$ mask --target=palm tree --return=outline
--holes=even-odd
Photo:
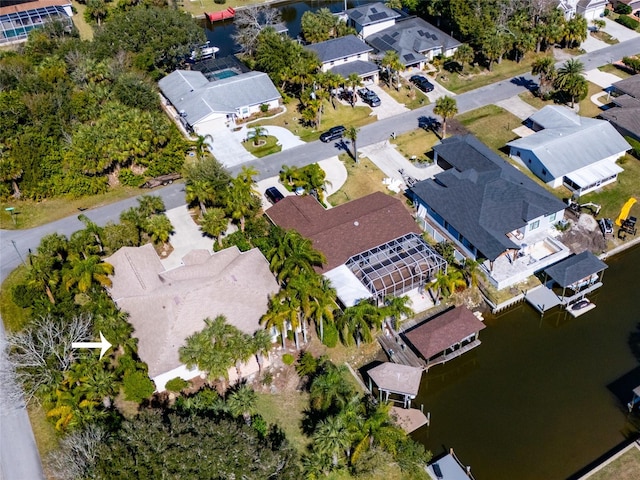
[[[160,196],[154,195],[144,195],[138,198],[138,210],[142,217],[148,217],[152,215],[162,213],[166,211],[166,208],[163,200]]]
[[[256,359],[258,366],[260,372],[263,366],[263,358],[265,355],[269,355],[269,352],[272,346],[271,336],[267,330],[261,329],[255,332],[253,336],[252,343],[252,351],[255,352]]]
[[[389,296],[385,297],[384,302],[383,313],[384,317],[391,318],[393,321],[393,328],[397,329],[400,321],[403,317],[407,317],[413,315],[413,310],[408,305],[411,301],[407,295],[401,297]]]
[[[29,261],[30,265],[28,279],[28,284],[33,287],[40,289],[46,294],[51,304],[55,304],[56,300],[53,291],[60,281],[60,270],[56,266],[56,260],[52,257],[39,254],[39,255],[29,254]]]
[[[220,208],[214,208],[205,212],[202,217],[201,224],[201,228],[204,233],[215,238],[219,245],[222,246],[222,236],[227,229],[229,224],[229,221],[224,210]]]
[[[282,346],[284,350],[285,344],[287,328],[287,324],[290,323],[295,333],[296,349],[298,345],[297,337],[298,305],[297,307],[282,289],[278,294],[274,295],[269,298],[269,303],[267,312],[260,318],[260,324],[265,326],[268,329],[275,328],[281,333]]]
[[[544,56],[536,59],[532,65],[532,75],[539,75],[539,91],[541,96],[545,96],[548,92],[549,88],[552,84],[555,74],[555,59],[551,56]]]
[[[355,126],[351,126],[346,129],[346,130],[344,134],[346,138],[347,138],[352,141],[353,147],[353,157],[356,163],[359,163],[356,141],[358,136],[359,130]]]
[[[314,378],[311,384],[309,402],[313,409],[322,412],[328,413],[341,411],[346,404],[348,398],[352,395],[353,391],[345,381],[345,376],[348,372],[346,365],[337,366],[331,363],[327,363],[324,372]]]
[[[385,53],[381,61],[381,66],[385,68],[387,72],[387,82],[389,87],[392,87],[391,82],[394,76],[395,78],[395,87],[398,91],[400,86],[399,77],[399,73],[404,67],[397,52],[393,50],[389,50],[385,52]]]
[[[356,73],[351,73],[347,78],[345,84],[350,88],[351,96],[350,102],[352,107],[355,107],[356,99],[356,90],[364,84],[360,76]]]
[[[280,170],[279,175],[280,180],[284,185],[285,183],[291,187],[298,186],[298,183],[302,182],[302,170],[296,166],[292,166],[282,165],[282,169]]]
[[[470,45],[466,44],[461,44],[458,48],[454,54],[454,60],[459,63],[463,68],[465,63],[469,65],[474,61],[475,55],[473,49]]]
[[[466,258],[464,262],[463,271],[465,277],[468,285],[473,287],[477,286],[478,282],[478,277],[479,273],[480,262],[470,258]]]
[[[333,416],[321,421],[313,435],[314,446],[320,453],[331,456],[332,460],[332,464],[335,469],[338,465],[339,455],[343,454],[349,449],[351,442],[349,433],[340,416]]]
[[[69,257],[70,263],[70,269],[65,271],[63,275],[63,282],[67,290],[74,286],[77,286],[78,291],[82,293],[86,292],[95,284],[105,287],[109,287],[113,284],[108,276],[114,273],[114,268],[111,264],[101,261],[100,257],[93,255],[86,258],[81,258],[75,255]]]
[[[441,116],[443,120],[442,127],[442,133],[443,131],[442,139],[446,138],[446,125],[447,119],[452,117],[456,115],[458,111],[456,99],[448,96],[444,96],[437,99],[433,112],[437,115]]]
[[[257,395],[255,391],[246,384],[242,384],[230,394],[227,399],[227,406],[230,413],[235,417],[242,416],[247,425],[251,425],[251,417],[256,412],[257,400]]]
[[[227,212],[233,220],[239,221],[240,225],[240,230],[244,233],[246,217],[252,215],[258,210],[259,206],[258,194],[254,178],[258,173],[255,168],[243,166],[241,171],[236,177],[232,179],[226,193],[225,200]]]
[[[571,96],[572,108],[574,105],[576,96],[579,96],[588,86],[583,75],[584,69],[584,64],[576,59],[573,58],[566,61],[558,70],[554,83],[555,88],[556,88],[567,93]]]
[[[160,243],[164,244],[169,240],[170,236],[174,231],[173,225],[167,216],[163,214],[158,214],[149,216],[144,225],[144,230],[150,237],[153,243],[157,244]]]
[[[213,143],[213,137],[209,134],[203,135],[198,135],[196,140],[193,143],[193,148],[196,154],[197,159],[200,160],[208,153],[208,143]]]
[[[253,139],[254,146],[258,146],[259,142],[260,142],[260,138],[267,138],[269,135],[267,128],[259,125],[256,125],[250,129],[247,133],[247,141]]]
[[[286,282],[288,279],[306,272],[312,272],[315,266],[322,266],[326,261],[324,255],[313,248],[311,240],[302,237],[296,230],[288,230],[282,237],[278,239],[278,244],[266,253],[269,260],[271,269],[277,276],[279,282]]]
[[[373,304],[366,301],[362,301],[356,305],[346,308],[338,320],[338,324],[342,335],[343,340],[346,345],[352,345],[354,340],[358,347],[362,341],[369,343],[373,340],[372,329],[381,327],[384,312]]]
[[[383,402],[375,403],[371,402],[365,416],[364,420],[360,426],[360,432],[362,437],[355,447],[351,457],[351,463],[355,464],[362,453],[368,449],[372,448],[375,443],[381,443],[383,439],[397,437],[397,427],[393,425],[390,415],[391,404]]]

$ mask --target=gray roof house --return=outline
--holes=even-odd
[[[617,106],[608,109],[600,113],[599,117],[608,121],[624,136],[628,136],[640,142],[640,74],[639,74],[617,82],[613,84],[614,90],[622,95],[612,98],[612,102]]]
[[[200,71],[177,70],[158,81],[159,87],[164,97],[175,110],[182,124],[189,130],[195,130],[197,126],[208,124],[222,128],[227,125],[234,122],[235,118],[245,118],[259,111],[261,105],[266,104],[271,108],[276,108],[279,104],[281,96],[267,74],[260,72],[250,72],[233,75],[226,78],[209,80]]]
[[[393,25],[396,19],[404,16],[403,13],[388,7],[381,2],[362,5],[351,9],[346,10],[347,20],[347,25],[355,28],[361,38],[365,39],[370,35],[376,32]]]
[[[609,0],[560,0],[558,3],[558,8],[562,10],[566,19],[569,19],[578,15],[583,17],[589,21],[596,19],[604,15],[604,11],[607,4],[610,3]]]
[[[134,335],[138,340],[138,352],[141,359],[148,364],[149,375],[155,383],[158,391],[162,391],[166,382],[178,376],[188,380],[201,374],[197,369],[190,370],[179,361],[179,348],[184,344],[187,337],[204,328],[204,319],[224,315],[228,322],[247,334],[252,334],[260,328],[259,319],[268,309],[268,296],[280,290],[266,260],[257,248],[241,253],[235,246],[212,254],[206,250],[195,250],[184,256],[182,266],[166,271],[152,245],[148,244],[140,247],[124,247],[105,260],[114,266],[115,271],[109,293],[118,307],[129,314],[129,320],[134,328]]]
[[[372,80],[377,83],[378,67],[375,63],[369,61],[369,54],[373,49],[357,37],[353,35],[348,35],[313,44],[307,45],[306,49],[315,53],[322,65],[322,71],[325,72],[329,71],[340,75],[344,78],[348,78],[350,74],[355,73],[365,80]]]
[[[536,133],[507,143],[511,157],[518,159],[537,176],[551,187],[556,188],[564,185],[579,196],[616,181],[618,173],[624,170],[616,164],[616,160],[625,154],[631,147],[609,122],[601,120],[579,116],[566,107],[551,105],[543,108],[528,119]]]
[[[434,147],[435,160],[445,171],[430,179],[417,183],[408,192],[417,208],[417,216],[424,220],[426,231],[438,241],[447,240],[452,241],[461,255],[480,260],[492,283],[500,289],[518,282],[540,269],[569,255],[568,249],[553,238],[553,225],[563,218],[565,204],[518,170],[506,162],[472,135],[447,138]]]
[[[368,36],[366,40],[372,46],[381,54],[389,50],[393,50],[397,52],[402,63],[407,67],[414,66],[422,68],[425,62],[431,61],[435,56],[442,55],[447,57],[453,55],[461,43],[419,17],[410,17],[398,21],[393,25]]]

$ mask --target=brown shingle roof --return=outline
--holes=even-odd
[[[235,247],[204,256],[201,251],[186,256],[189,264],[164,272],[154,250],[145,246],[138,248],[125,247],[106,260],[116,268],[110,293],[120,308],[129,313],[129,321],[133,325],[140,358],[148,364],[150,377],[154,377],[180,366],[178,351],[187,337],[203,328],[205,318],[224,315],[229,323],[246,333],[251,334],[260,328],[259,319],[267,310],[268,296],[277,292],[279,287],[269,268],[267,261],[257,248],[242,253]],[[141,289],[141,281],[146,287]]]
[[[438,354],[467,337],[485,328],[485,325],[475,317],[473,313],[465,307],[456,307],[445,312],[417,326],[404,334],[407,339],[420,353],[426,360]]]
[[[385,362],[366,372],[380,389],[390,391],[394,393],[406,394],[416,396],[418,393],[422,376],[422,368],[405,365]]]
[[[266,211],[267,215],[277,225],[285,229],[295,229],[303,236],[312,240],[314,247],[325,255],[327,263],[320,272],[326,272],[346,262],[350,257],[411,232],[421,234],[420,230],[412,217],[399,200],[381,192],[377,192],[331,209],[325,210],[312,196],[288,196]]]

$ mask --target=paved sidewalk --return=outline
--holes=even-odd
[[[498,102],[497,101],[496,105],[506,110],[516,116],[522,120],[525,120],[538,111],[536,108],[524,101],[518,96],[515,96]]]
[[[166,270],[172,269],[182,265],[182,258],[193,249],[205,249],[211,253],[213,250],[213,239],[203,235],[198,226],[192,218],[186,205],[169,210],[165,213],[173,225],[175,231],[170,237],[169,241],[174,249],[168,257],[160,259]]]
[[[591,33],[590,26],[587,34],[587,38],[580,46],[586,53],[599,50],[608,46],[607,43],[592,36]]]

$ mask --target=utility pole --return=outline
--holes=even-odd
[[[20,253],[14,240],[11,240],[11,244],[12,243],[15,250],[24,266],[27,267],[27,265],[25,261]]]

